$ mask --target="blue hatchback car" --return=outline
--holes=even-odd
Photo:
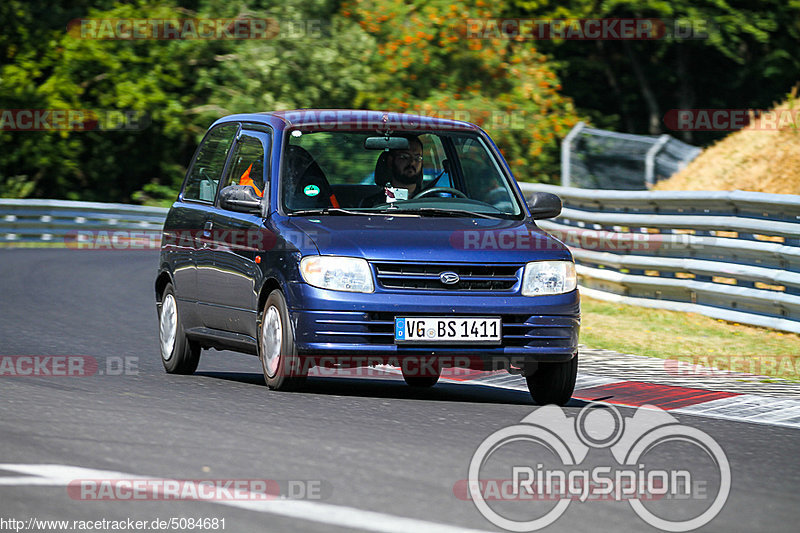
[[[414,115],[354,110],[300,110],[226,116],[210,126],[190,165],[182,189],[165,222],[159,268],[155,284],[162,363],[168,373],[193,373],[203,348],[229,349],[259,356],[268,387],[285,391],[301,385],[312,367],[364,367],[389,364],[400,368],[409,386],[435,386],[444,367],[503,370],[524,375],[536,402],[563,404],[569,400],[575,386],[580,310],[574,263],[568,248],[538,228],[533,220],[558,216],[562,202],[554,195],[539,192],[526,202],[505,160],[485,131],[470,123]]]

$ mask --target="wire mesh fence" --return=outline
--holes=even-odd
[[[562,147],[562,186],[598,189],[644,190],[650,188],[658,181],[667,178],[683,168],[701,152],[700,148],[682,142],[668,135],[654,136],[628,134],[586,127],[582,121],[573,128],[564,140]]]

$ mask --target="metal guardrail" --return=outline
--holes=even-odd
[[[720,319],[800,333],[800,196],[747,192],[693,192],[593,190],[537,184],[520,184],[526,196],[536,191],[550,192],[560,196],[564,205],[561,216],[555,219],[537,222],[540,227],[569,245],[575,259],[583,293],[595,298],[642,306],[698,313]]]
[[[592,297],[643,306],[699,313],[716,318],[800,333],[800,196],[742,192],[661,192],[592,190],[536,184],[521,184],[523,192],[546,191],[560,195],[565,205],[560,218],[538,222],[541,227],[569,245],[577,264],[582,293]],[[80,247],[84,239],[97,244],[97,234],[105,234],[105,239],[137,240],[157,249],[167,208],[53,200],[0,200],[0,243],[59,243]]]
[[[96,239],[99,232],[104,232],[107,239],[139,240],[156,239],[160,242],[161,232],[168,209],[164,208],[137,206],[122,204],[51,200],[0,199],[0,244],[29,243],[37,243],[64,244],[68,246],[80,246],[84,240]]]

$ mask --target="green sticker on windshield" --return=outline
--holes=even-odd
[[[303,190],[305,195],[311,197],[317,196],[320,192],[320,188],[318,186],[311,184],[312,185],[307,185]]]

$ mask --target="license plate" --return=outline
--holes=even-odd
[[[444,343],[459,344],[463,343],[486,344],[499,344],[502,339],[502,323],[500,317],[395,317],[395,343]]]

